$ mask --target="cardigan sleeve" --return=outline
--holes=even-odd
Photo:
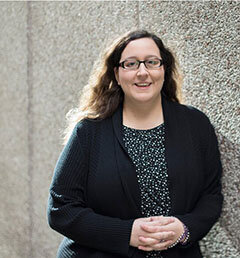
[[[190,233],[190,238],[188,244],[185,246],[180,246],[180,248],[186,248],[190,246],[195,242],[201,240],[209,231],[219,217],[222,209],[223,196],[221,192],[221,180],[222,168],[218,146],[217,138],[213,127],[207,117],[208,125],[207,134],[208,136],[207,147],[205,155],[205,176],[204,187],[200,197],[196,205],[192,211],[188,213],[183,215],[179,215],[175,216],[181,220],[188,228]]]
[[[85,196],[84,196],[88,170],[88,142],[89,138],[87,125],[80,121],[75,127],[69,140],[61,153],[56,165],[50,189],[47,214],[50,227],[66,237],[71,239],[83,246],[93,248],[102,251],[128,256],[130,249],[129,244],[133,220],[124,220],[117,218],[109,217],[97,214],[90,208],[86,204]]]

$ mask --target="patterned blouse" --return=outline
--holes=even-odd
[[[165,128],[164,123],[154,128],[146,130],[133,129],[123,125],[123,139],[128,153],[136,168],[136,173],[140,189],[141,197],[141,209],[143,217],[156,216],[168,216],[171,205],[170,195],[168,185],[168,177],[166,160],[165,155]],[[145,258],[157,257],[158,258],[162,257],[160,251],[146,252]]]

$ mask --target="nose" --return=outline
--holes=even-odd
[[[149,74],[148,70],[145,66],[144,63],[140,63],[137,74],[139,76],[145,76]]]

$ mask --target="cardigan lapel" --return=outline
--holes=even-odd
[[[123,141],[122,122],[122,104],[120,104],[117,110],[114,114],[112,118],[114,132],[116,137],[115,138],[115,148],[117,164],[119,169],[118,172],[119,172],[123,187],[131,208],[132,208],[132,212],[133,216],[141,217],[141,200],[140,191],[136,175],[136,168],[128,154]]]
[[[189,123],[186,118],[184,109],[181,105],[177,103],[171,102],[162,97],[162,102],[164,119],[165,127],[165,140],[166,158],[168,170],[169,182],[169,188],[171,200],[171,215],[177,214],[182,211],[184,207],[184,203],[183,196],[187,197],[189,183],[191,184],[191,182],[187,182],[185,181],[190,179],[186,176],[187,173],[191,172],[191,166],[190,162],[193,161],[193,156],[188,156],[191,155],[191,136],[188,124]]]

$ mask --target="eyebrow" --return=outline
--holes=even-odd
[[[145,58],[155,57],[161,59],[161,57],[154,55],[147,55]],[[137,59],[137,56],[131,56],[126,58],[123,60],[132,59]]]

